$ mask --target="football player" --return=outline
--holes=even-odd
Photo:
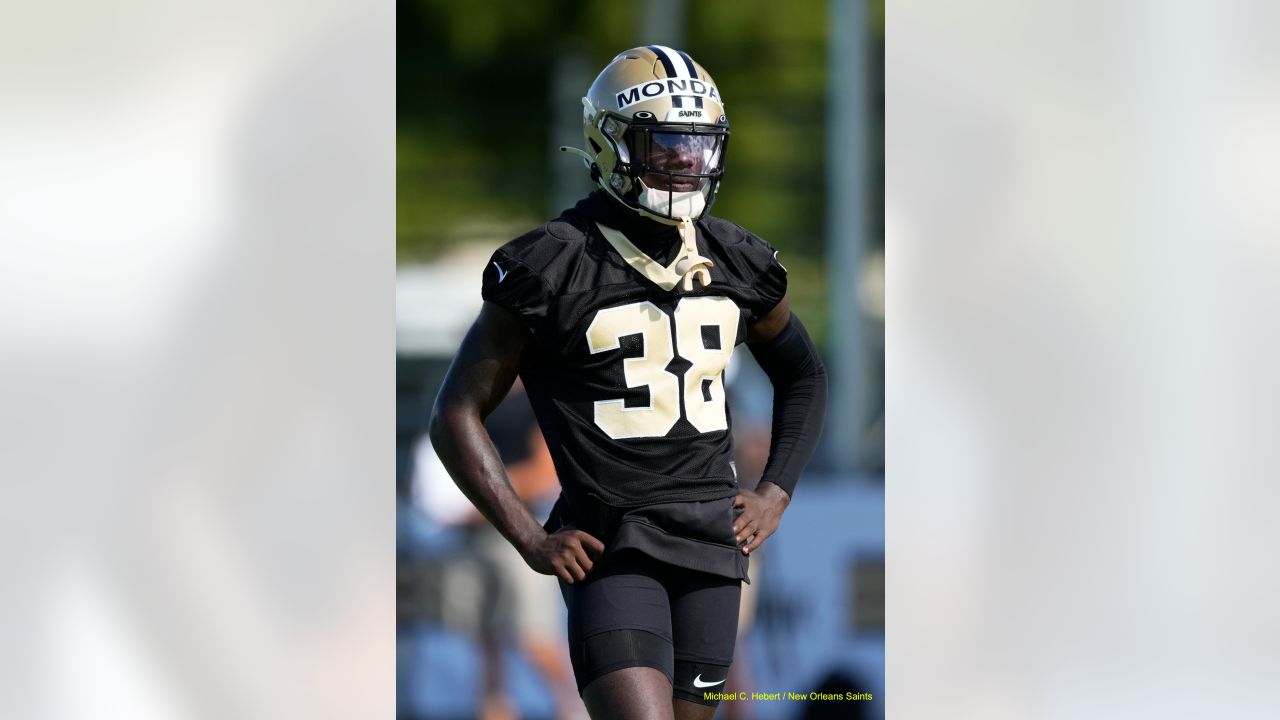
[[[654,45],[623,51],[600,73],[583,99],[585,148],[561,148],[579,154],[599,189],[553,220],[496,250],[482,276],[483,307],[448,372],[434,408],[430,432],[435,449],[460,488],[537,572],[557,576],[568,611],[569,649],[579,690],[592,718],[711,718],[733,657],[742,581],[748,581],[748,558],[776,529],[820,434],[826,400],[826,374],[814,346],[786,300],[787,273],[772,247],[748,231],[708,213],[721,182],[730,132],[723,101],[711,75],[684,52]],[[540,526],[513,491],[482,423],[518,377],[522,378],[563,488],[547,522]],[[755,491],[738,487],[722,375],[736,345],[745,342],[773,383],[775,398],[769,461]]]

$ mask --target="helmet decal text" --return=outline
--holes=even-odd
[[[696,98],[705,97],[723,105],[716,87],[697,79],[688,79],[668,78],[660,80],[654,80],[632,86],[616,93],[616,101],[619,111],[639,102],[666,95],[692,97]]]

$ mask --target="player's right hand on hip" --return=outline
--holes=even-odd
[[[603,554],[605,548],[602,542],[586,532],[570,527],[565,527],[548,535],[525,554],[525,560],[532,569],[542,574],[554,575],[567,584],[582,581],[591,570],[595,561]]]

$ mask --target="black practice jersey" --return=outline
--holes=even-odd
[[[483,298],[520,316],[531,332],[531,343],[521,361],[520,373],[560,478],[565,513],[579,516],[600,505],[612,511],[614,523],[629,510],[664,505],[681,513],[700,502],[730,498],[738,492],[722,375],[735,346],[744,341],[747,327],[775,307],[786,291],[786,273],[771,246],[733,223],[706,215],[696,223],[698,252],[713,262],[710,285],[683,292],[672,265],[680,245],[676,228],[641,219],[598,191],[551,222],[512,241],[495,252],[483,275]],[[698,535],[684,527],[667,529],[677,535]],[[710,541],[726,543],[718,527]],[[724,528],[732,545],[731,516]],[[647,522],[664,524],[650,512]]]

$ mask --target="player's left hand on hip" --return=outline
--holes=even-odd
[[[777,530],[782,515],[791,500],[786,492],[776,485],[767,482],[761,484],[757,491],[743,490],[735,499],[733,507],[741,511],[734,520],[733,527],[735,538],[743,553],[748,555],[757,548]]]

